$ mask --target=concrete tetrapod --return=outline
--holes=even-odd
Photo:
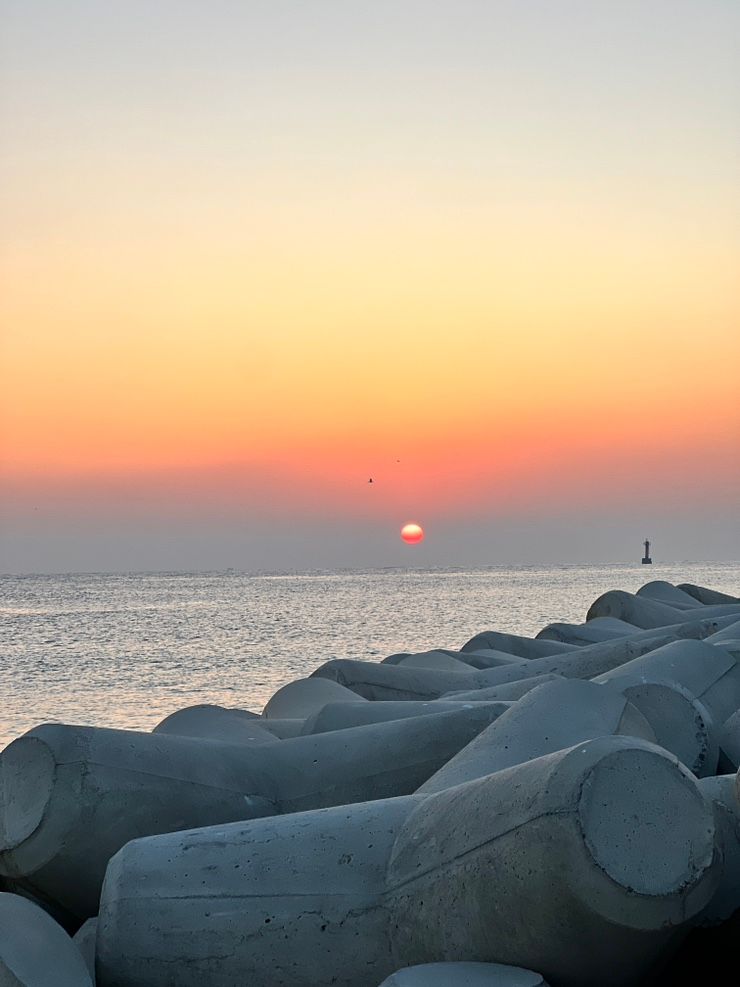
[[[683,621],[721,618],[740,614],[740,603],[716,605],[701,605],[694,610],[678,609],[658,601],[621,591],[613,590],[604,594],[593,603],[587,614],[587,620],[602,616],[615,617],[646,629],[664,627]]]
[[[458,962],[460,963],[444,963],[424,964],[406,968],[398,971],[385,980],[380,987],[549,987],[539,974],[520,968],[491,963]]]
[[[732,642],[740,641],[740,620],[737,620],[704,639],[708,642],[706,643],[719,644],[725,641]]]
[[[35,728],[0,753],[0,874],[12,876],[16,885],[60,906],[80,919],[94,916],[107,861],[128,840],[145,835],[410,793],[495,719],[498,712],[494,704],[461,705],[458,710],[255,746],[201,741],[183,737],[51,724]]]
[[[409,654],[396,663],[396,667],[419,668],[468,673],[470,672],[470,665],[443,652],[436,651]]]
[[[507,653],[527,659],[537,658],[574,650],[575,646],[553,641],[541,640],[500,632],[493,630],[488,630],[477,634],[462,646],[461,651],[473,653],[490,650]]]
[[[538,639],[549,640],[555,640],[582,646],[598,643],[632,635],[638,632],[639,628],[620,620],[606,617],[598,617],[581,624],[558,622],[550,623],[537,634]]]
[[[225,708],[215,705],[202,704],[185,708],[172,713],[158,724],[152,732],[233,743],[245,743],[258,744],[275,742],[276,736],[260,725],[260,719],[257,715],[245,710]]]
[[[281,719],[273,718],[261,718],[259,724],[261,728],[271,733],[278,739],[290,739],[295,738],[301,735],[305,721],[304,718]],[[355,701],[359,700],[360,697],[355,696]]]
[[[737,781],[734,775],[700,779],[699,789],[713,805],[715,814],[716,842],[722,858],[720,883],[711,900],[692,922],[693,927],[660,976],[651,982],[651,987],[675,987],[679,984],[712,985],[726,984],[733,985],[737,982],[737,945],[740,932],[740,826],[738,822]]]
[[[644,715],[654,732],[657,744],[672,753],[699,778],[712,775],[716,772],[719,758],[719,746],[716,728],[709,710],[683,686],[677,682],[660,679],[651,682],[648,677],[626,676],[612,678],[606,684],[620,690],[631,703]]]
[[[0,983],[5,987],[92,987],[92,983],[82,955],[68,934],[39,906],[15,894],[0,892]]]
[[[328,703],[318,712],[306,720],[303,730],[303,735],[308,735],[352,728],[358,726],[412,717],[433,715],[438,713],[458,710],[464,706],[469,706],[470,702],[451,700],[435,700],[430,702],[408,701],[387,701],[348,703]],[[502,714],[509,708],[510,702],[487,702],[493,716]]]
[[[553,673],[572,678],[591,678],[611,670],[679,638],[690,640],[707,636],[733,620],[729,617],[718,620],[690,621],[667,628],[651,629],[637,634],[579,648],[575,647],[565,653],[530,659],[524,664],[471,671],[466,680],[462,673],[407,668],[371,662],[342,659],[328,661],[313,672],[312,677],[329,679],[370,700],[417,700],[426,701],[448,696],[450,692],[466,692],[521,681],[540,675]]]
[[[671,634],[651,630],[646,637],[624,637],[551,656],[531,659],[521,664],[478,670],[471,669],[469,676],[456,672],[446,672],[427,669],[414,669],[363,661],[344,659],[328,661],[313,672],[312,677],[329,679],[370,700],[433,700],[454,692],[470,693],[474,690],[523,681],[544,674],[554,673],[569,677],[589,678],[620,665],[676,638]]]
[[[460,651],[446,648],[436,648],[421,652],[409,652],[395,653],[385,657],[381,660],[380,664],[387,664],[396,665],[404,663],[404,660],[410,658],[417,658],[430,655],[445,655],[453,658],[459,661],[462,660]]]
[[[549,681],[563,681],[565,677],[554,673],[547,673],[534,676],[528,679],[512,682],[477,690],[447,693],[444,697],[436,702],[442,702],[450,700],[461,701],[492,701],[510,703],[518,700],[536,687]]]
[[[417,793],[437,792],[583,742],[612,734],[624,734],[655,742],[655,735],[645,719],[622,694],[585,681],[575,680],[562,680],[543,684],[528,693],[420,786]]]
[[[604,737],[429,796],[412,796],[130,841],[110,862],[103,890],[98,929],[97,970],[105,987],[233,987],[236,983],[258,987],[375,987],[400,967],[457,960],[494,962],[538,970],[555,987],[615,987],[640,980],[676,935],[676,929],[697,914],[711,897],[717,880],[713,813],[690,773],[660,748],[632,738]]]
[[[716,724],[722,724],[740,705],[740,665],[732,655],[721,647],[700,641],[683,640],[670,643],[595,678],[598,683],[623,681],[627,679],[646,682],[676,682],[683,686],[708,709]]]
[[[334,682],[323,682],[314,678],[303,678],[291,682],[277,690],[265,706],[262,715],[266,719],[304,719],[320,709],[328,702],[347,701],[357,701],[358,696]]]
[[[738,780],[735,774],[700,779],[699,788],[714,806],[717,838],[722,854],[722,870],[720,883],[711,900],[697,919],[697,923],[705,926],[719,924],[731,918],[740,908],[740,802],[738,798]]]
[[[427,701],[439,698],[450,691],[467,691],[529,678],[539,673],[531,663],[506,665],[484,670],[470,669],[468,673],[412,668],[348,659],[335,659],[325,663],[312,673],[313,677],[330,680],[340,684],[366,699],[375,701],[412,700]]]
[[[637,596],[655,600],[677,609],[696,609],[697,600],[689,594],[666,581],[657,580],[646,583],[637,591]]]
[[[685,611],[678,610],[664,603],[619,590],[609,590],[596,599],[587,612],[587,621],[597,617],[613,617],[644,629],[658,628],[680,622]]]
[[[479,669],[488,669],[506,665],[519,664],[527,664],[528,660],[519,656],[511,655],[504,652],[490,649],[484,649],[474,652],[460,652],[461,660],[471,667]]]
[[[97,928],[97,917],[86,920],[73,937],[73,942],[80,952],[82,956],[93,984],[96,984],[95,965],[96,942]]]
[[[728,594],[712,589],[691,584],[678,584],[677,589],[682,591],[695,598],[700,604],[709,605],[740,603],[740,597]]]
[[[510,664],[523,663],[525,659],[503,652],[486,652],[485,664],[477,664],[482,655],[472,653],[439,648],[431,651],[416,653],[400,653],[389,656],[381,660],[380,664],[399,665],[408,665],[412,667],[437,667],[441,669],[447,668],[454,671],[457,667],[457,662],[478,667],[496,667],[503,664]],[[444,658],[454,659],[450,664],[440,659]]]
[[[736,772],[740,766],[740,709],[727,718],[719,729],[720,767],[722,770]]]

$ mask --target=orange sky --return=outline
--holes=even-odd
[[[36,501],[67,511],[163,513],[219,506],[265,517],[459,515],[582,504],[731,505],[740,492],[740,351],[738,270],[731,51],[718,7],[707,25],[684,4],[632,8],[608,27],[615,35],[598,58],[606,25],[594,11],[578,24],[586,35],[570,53],[550,43],[569,38],[567,16],[526,25],[514,4],[474,5],[487,47],[458,25],[418,27],[412,15],[396,26],[409,45],[384,48],[383,25],[331,19],[314,58],[306,11],[268,58],[255,43],[251,61],[230,36],[278,38],[268,14],[235,13],[211,24],[201,51],[197,10],[174,24],[154,12],[142,49],[119,25],[73,1],[64,12],[48,4],[43,15],[76,39],[81,60],[48,42],[35,12],[11,3],[5,76],[1,275],[0,505],[10,519]],[[666,25],[656,11],[671,17],[675,51],[658,46]],[[343,32],[358,30],[356,60],[342,53]],[[634,37],[628,19],[642,9],[644,36]]]

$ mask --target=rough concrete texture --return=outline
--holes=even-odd
[[[158,724],[152,732],[233,743],[244,743],[257,744],[274,742],[276,738],[273,734],[260,725],[260,720],[257,715],[248,711],[204,704],[188,707],[172,713]]]
[[[655,742],[655,735],[646,720],[627,700],[624,695],[589,682],[577,680],[561,680],[540,685],[514,704],[491,725],[417,789],[419,793],[437,792],[595,738],[617,733],[640,737]]]
[[[507,653],[527,659],[535,658],[557,654],[572,650],[575,646],[563,644],[559,642],[542,640],[490,630],[477,634],[461,647],[462,652],[477,652],[491,650]]]
[[[92,983],[83,957],[68,934],[39,906],[22,897],[7,893],[0,893],[0,984],[4,987],[91,987]]]
[[[710,605],[740,602],[740,597],[734,596],[708,588],[699,586],[692,584],[678,584],[677,588],[682,591],[695,598],[701,604]]]
[[[80,952],[82,956],[93,984],[96,984],[95,962],[97,927],[97,917],[86,920],[73,937],[73,941]]]
[[[708,709],[716,724],[722,724],[740,705],[740,665],[735,658],[722,647],[699,641],[684,640],[667,644],[604,674],[598,676],[595,680],[601,683],[628,678],[648,682],[677,682],[683,686]]]
[[[49,724],[31,730],[0,753],[0,771],[4,782],[0,795],[0,873],[12,876],[30,890],[56,902],[82,919],[94,915],[107,860],[129,839],[151,833],[274,813],[274,795],[260,763],[263,751],[279,743],[254,748],[166,735]]]
[[[539,974],[517,967],[505,966],[500,964],[460,962],[461,963],[446,963],[424,964],[406,968],[395,973],[385,980],[380,987],[549,987]]]
[[[191,738],[49,724],[29,732],[0,753],[0,873],[14,878],[30,891],[52,901],[82,919],[94,915],[107,861],[125,842],[139,836],[410,793],[494,720],[499,713],[494,704],[461,705],[459,710],[256,746],[197,741]]]
[[[110,863],[102,895],[97,958],[100,982],[118,987],[233,987],[236,983],[264,987],[375,987],[398,969],[417,964],[453,961],[495,962],[537,970],[555,987],[611,987],[639,981],[675,936],[677,927],[694,917],[712,896],[718,877],[712,810],[690,773],[658,747],[630,738],[607,736],[426,797],[420,795],[136,840],[126,845]]]
[[[471,706],[470,702],[463,700],[436,700],[428,702],[400,701],[344,703],[329,703],[305,722],[302,735],[308,735],[346,729],[363,725],[411,717],[433,715],[438,713],[458,710],[463,706]],[[486,703],[491,709],[492,717],[507,711],[510,702],[490,702]],[[475,703],[481,703],[476,697]]]
[[[336,683],[328,680],[324,681],[311,677],[293,681],[280,689],[274,694],[265,706],[262,715],[265,719],[304,719],[311,715],[328,702],[347,701],[357,701],[357,696]]]
[[[717,769],[719,750],[717,732],[712,717],[707,708],[679,683],[665,680],[649,681],[647,676],[624,675],[609,679],[607,685],[619,689],[625,696],[645,717],[655,734],[656,742],[675,756],[699,778],[714,774]]]
[[[719,730],[720,770],[736,772],[740,766],[740,710],[738,710],[725,720]]]

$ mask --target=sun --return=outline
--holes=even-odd
[[[404,542],[412,545],[420,543],[424,538],[424,532],[422,527],[413,521],[404,525],[401,530],[401,537]]]

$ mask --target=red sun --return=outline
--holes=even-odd
[[[404,542],[412,545],[420,543],[424,538],[424,533],[423,529],[419,524],[411,522],[404,525],[401,530],[401,537]]]

